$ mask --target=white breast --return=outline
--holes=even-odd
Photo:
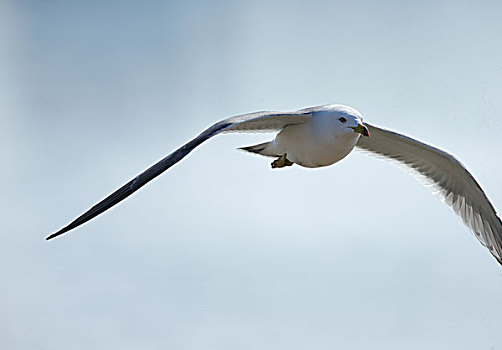
[[[294,125],[288,126],[278,133],[272,145],[280,155],[286,153],[289,160],[299,165],[306,167],[319,167],[331,165],[347,156],[355,146],[359,138],[359,134],[349,130],[340,134],[339,130],[335,130],[332,124],[323,120],[317,120],[313,119],[312,122],[298,125]]]

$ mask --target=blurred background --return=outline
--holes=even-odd
[[[343,2],[321,1],[106,1],[0,1],[0,127],[1,183],[0,342],[3,349],[87,349],[91,348],[150,349],[359,349],[364,348],[407,349],[500,349],[502,268],[458,218],[411,176],[393,164],[356,152],[335,166],[319,169],[270,169],[270,160],[236,151],[236,147],[269,140],[274,135],[223,135],[210,140],[165,174],[110,211],[69,234],[49,242],[43,240],[124,183],[216,121],[237,114],[260,110],[292,110],[327,103],[344,103],[359,109],[367,121],[410,135],[454,153],[476,177],[497,209],[502,210],[501,156],[502,106],[502,4],[497,2],[430,1],[416,3],[392,1]]]

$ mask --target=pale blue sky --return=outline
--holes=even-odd
[[[0,153],[3,162],[0,193],[2,253],[0,257],[0,342],[4,349],[141,349],[362,349],[487,349],[500,347],[502,269],[457,218],[413,178],[393,164],[356,153],[332,167],[314,170],[296,167],[271,171],[270,160],[235,151],[236,147],[270,139],[272,135],[226,135],[215,138],[116,208],[69,234],[48,243],[44,239],[100,199],[217,120],[255,110],[291,110],[326,103],[346,103],[361,111],[367,121],[411,135],[454,153],[474,173],[496,208],[502,210],[501,158],[502,102],[502,5],[492,2],[424,2],[413,4],[396,1],[354,2],[307,1],[199,2],[4,1],[0,3]]]

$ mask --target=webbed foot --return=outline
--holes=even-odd
[[[271,163],[271,167],[274,168],[280,168],[288,166],[292,166],[294,163],[290,161],[286,158],[287,156],[287,154],[286,153]]]

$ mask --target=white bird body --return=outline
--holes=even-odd
[[[359,123],[362,123],[362,118],[357,111],[353,110],[349,111],[331,110],[321,113],[317,113],[307,123],[288,126],[281,130],[267,148],[260,154],[278,156],[285,154],[290,161],[301,166],[312,168],[331,165],[346,157],[354,148],[361,135],[349,127],[357,127]],[[338,119],[343,114],[346,119],[349,115],[353,117],[342,125]]]
[[[404,135],[377,127],[363,121],[360,113],[351,107],[333,104],[303,109],[293,112],[257,112],[227,118],[211,126],[196,137],[143,172],[92,207],[68,225],[46,238],[51,239],[81,225],[107,210],[127,197],[178,162],[199,145],[212,137],[221,133],[255,131],[279,131],[274,140],[261,144],[240,148],[253,153],[279,158],[272,163],[272,168],[289,166],[295,164],[311,168],[331,165],[346,157],[355,147],[404,164],[427,181],[432,188],[474,233],[476,237],[502,265],[502,222],[484,192],[471,174],[456,158],[446,152]]]

